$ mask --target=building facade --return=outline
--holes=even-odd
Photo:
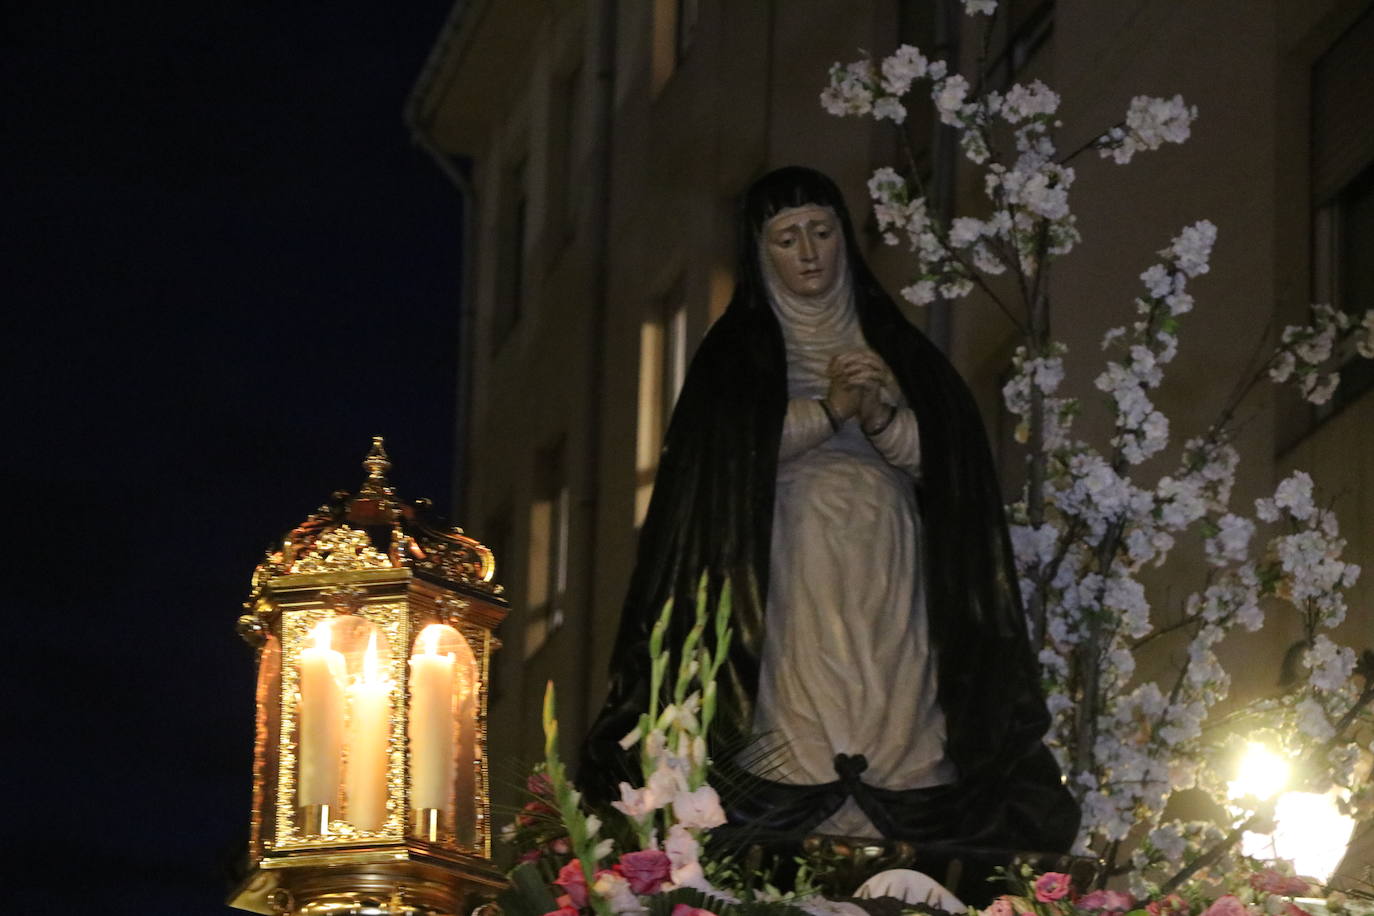
[[[958,3],[945,0],[750,0],[459,0],[406,109],[410,129],[464,188],[467,212],[462,446],[465,452],[457,518],[493,549],[513,608],[493,682],[493,754],[526,764],[541,754],[538,710],[546,679],[558,682],[561,725],[569,737],[581,734],[604,693],[609,654],[666,420],[694,346],[730,298],[734,268],[734,201],[753,179],[780,164],[808,164],[831,174],[846,191],[875,270],[894,290],[905,283],[903,259],[874,232],[863,187],[874,168],[896,161],[897,143],[889,125],[829,116],[817,102],[831,62],[889,53],[903,41],[973,68],[981,45]],[[1181,351],[1158,398],[1179,442],[1207,427],[1262,344],[1320,300],[1356,310],[1374,305],[1374,15],[1353,0],[1137,0],[1006,0],[985,59],[989,80],[1042,78],[1062,95],[1060,147],[1071,150],[1119,120],[1133,95],[1182,96],[1201,110],[1190,141],[1118,165],[1095,156],[1079,157],[1072,198],[1084,242],[1054,269],[1055,335],[1069,345],[1068,392],[1095,406],[1102,333],[1129,319],[1139,274],[1182,226],[1205,217],[1221,229],[1210,273],[1193,284],[1199,307],[1183,321]],[[1308,469],[1337,503],[1352,560],[1374,569],[1374,401],[1365,369],[1352,362],[1344,395],[1318,413],[1271,389],[1249,399],[1236,443],[1245,457],[1234,505],[1264,494],[1292,467]],[[1008,423],[998,399],[1016,334],[989,304],[976,298],[910,315],[947,351],[976,391],[1002,461],[1011,460]],[[914,111],[906,127],[942,209],[976,212],[981,193],[944,132]],[[1278,620],[1227,650],[1265,663],[1239,666],[1236,694],[1272,689],[1282,652],[1298,637],[1297,623]],[[1342,636],[1357,648],[1374,644],[1373,588],[1359,585]],[[1106,429],[1108,413],[1088,409],[1083,433]]]

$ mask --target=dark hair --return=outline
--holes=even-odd
[[[788,166],[768,173],[753,184],[745,194],[743,222],[756,235],[767,221],[782,210],[809,205],[829,206],[848,224],[848,213],[843,196],[838,188],[829,177],[815,170],[798,166]]]
[[[768,173],[753,183],[743,197],[739,212],[740,231],[736,290],[731,304],[737,302],[744,308],[766,307],[765,283],[759,265],[759,238],[763,227],[771,217],[786,209],[810,205],[830,207],[839,220],[845,245],[848,269],[857,294],[882,300],[880,311],[891,314],[889,321],[900,313],[877,283],[863,257],[843,194],[833,180],[821,172],[803,166],[787,166]]]

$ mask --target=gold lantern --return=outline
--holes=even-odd
[[[493,580],[494,560],[487,547],[430,517],[428,502],[401,503],[385,477],[390,464],[379,436],[363,464],[368,477],[356,496],[341,491],[280,542],[257,568],[239,631],[259,652],[249,875],[229,900],[231,905],[258,913],[441,916],[467,911],[505,884],[492,865],[486,738],[488,661],[499,644],[493,634],[508,606]]]

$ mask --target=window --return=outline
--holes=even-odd
[[[528,196],[525,158],[521,158],[506,174],[501,187],[501,217],[498,230],[499,236],[496,300],[491,329],[493,350],[499,349],[518,322],[523,309],[525,289]]]
[[[530,509],[528,581],[526,602],[528,608],[525,637],[525,658],[533,656],[563,624],[567,588],[570,512],[570,498],[565,461],[565,443],[561,438],[558,443],[537,453],[534,478],[535,486]]]
[[[1374,12],[1367,12],[1314,64],[1312,76],[1312,123],[1313,263],[1312,298],[1358,315],[1374,305],[1374,120],[1367,117],[1368,100],[1374,96]],[[1318,409],[1318,417],[1327,416],[1374,386],[1374,364],[1354,357],[1354,352],[1344,354],[1340,385],[1331,403]]]
[[[656,97],[676,69],[685,59],[691,47],[697,32],[701,0],[654,0],[653,5],[651,45],[651,91]]]
[[[650,501],[663,438],[672,409],[685,377],[687,358],[687,314],[682,280],[680,276],[667,293],[656,305],[647,320],[641,325],[640,359],[636,453],[635,526],[641,525]]]

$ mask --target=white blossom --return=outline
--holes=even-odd
[[[996,6],[996,0],[963,0],[964,9],[966,14],[970,16],[981,14],[990,16],[994,13]]]
[[[977,269],[989,275],[998,275],[1006,271],[1006,266],[1001,260],[986,244],[979,242],[974,247],[972,260]]]
[[[1353,649],[1335,644],[1326,634],[1319,634],[1304,655],[1304,663],[1310,670],[1309,682],[1316,688],[1329,691],[1335,691],[1347,687],[1356,665],[1356,656]]]
[[[936,288],[934,282],[930,280],[923,280],[903,288],[900,292],[902,298],[915,305],[921,306],[927,305],[936,299]]]
[[[1368,359],[1374,359],[1374,309],[1366,311],[1361,322],[1357,343],[1357,351],[1361,357]]]
[[[1313,499],[1314,484],[1310,475],[1302,471],[1297,471],[1280,483],[1275,492],[1274,503],[1279,509],[1285,510],[1296,519],[1303,520],[1310,518],[1316,509]]]
[[[1200,220],[1195,224],[1185,227],[1173,241],[1170,248],[1166,250],[1165,256],[1171,258],[1176,268],[1190,278],[1208,272],[1211,252],[1217,238],[1217,227],[1208,220]]]
[[[934,89],[932,97],[943,123],[953,126],[959,126],[962,121],[962,109],[970,87],[968,82],[962,75],[954,74],[938,82]]]
[[[1115,128],[1098,141],[1101,155],[1113,158],[1119,165],[1129,162],[1137,151],[1157,149],[1165,143],[1182,143],[1190,137],[1191,122],[1197,118],[1197,107],[1185,105],[1181,96],[1177,95],[1170,99],[1141,96],[1133,98],[1127,112],[1124,129]]]
[[[1268,370],[1269,377],[1276,383],[1283,383],[1290,378],[1296,367],[1296,358],[1294,352],[1287,350],[1281,350],[1274,357]]]
[[[821,106],[830,114],[839,116],[852,115],[865,115],[872,111],[874,96],[873,89],[877,76],[871,60],[864,59],[845,65],[833,64],[830,71],[830,84],[820,93]]]
[[[884,59],[881,66],[883,91],[895,96],[900,96],[906,93],[913,82],[926,76],[929,63],[917,48],[910,45],[902,45],[890,56]]]
[[[1157,298],[1162,298],[1172,293],[1174,284],[1173,279],[1167,268],[1161,264],[1156,264],[1140,275],[1140,279],[1145,285],[1151,296]]]
[[[966,248],[978,240],[983,233],[984,225],[980,219],[966,217],[957,217],[951,223],[949,234],[949,243],[956,248]]]
[[[1009,124],[1016,124],[1026,119],[1043,116],[1051,116],[1057,111],[1061,98],[1041,81],[1037,80],[1027,85],[1015,84],[1008,89],[1001,103],[1001,115]]]
[[[1335,730],[1329,720],[1325,711],[1317,700],[1309,696],[1304,698],[1297,703],[1295,710],[1297,717],[1297,728],[1304,734],[1318,742],[1324,743],[1335,737]]]
[[[904,123],[907,113],[905,106],[896,98],[892,96],[884,96],[873,102],[872,113],[875,120],[889,119],[898,124]]]
[[[1209,561],[1214,565],[1223,565],[1233,562],[1242,562],[1246,557],[1249,543],[1255,529],[1254,523],[1243,517],[1228,513],[1217,520],[1218,532],[1206,540],[1205,548]]]
[[[1312,404],[1320,405],[1328,402],[1339,385],[1340,379],[1339,373],[1333,373],[1323,374],[1312,374],[1303,376],[1301,388],[1304,398]]]

